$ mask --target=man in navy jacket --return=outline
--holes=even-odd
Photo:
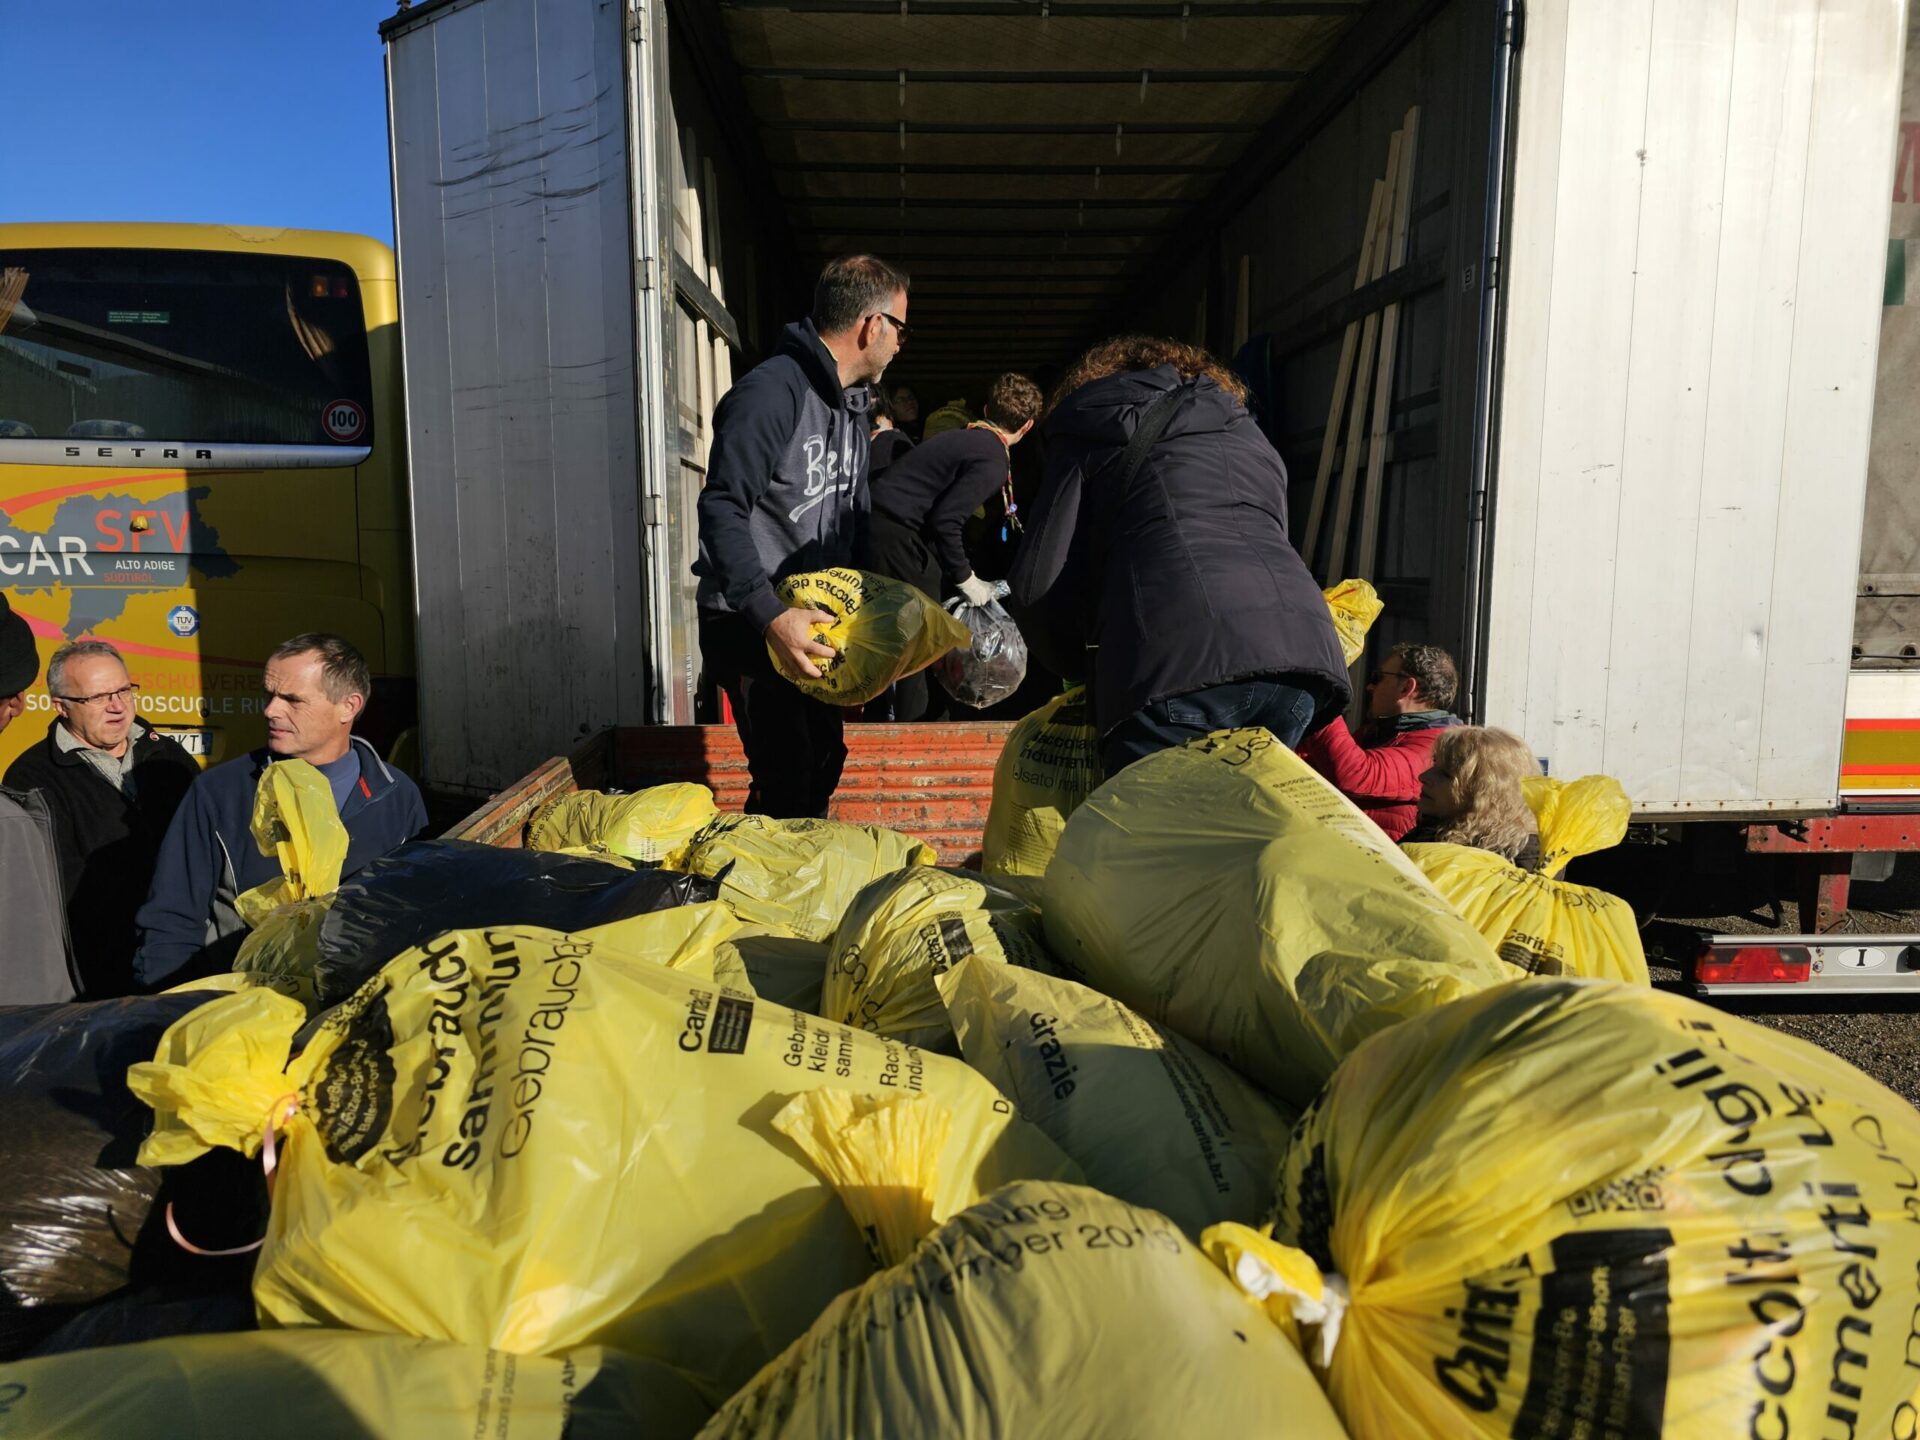
[[[736,382],[716,408],[708,475],[698,504],[699,554],[695,567],[702,656],[707,675],[727,692],[752,776],[746,811],[781,818],[824,817],[845,760],[841,710],[803,694],[785,676],[820,676],[814,660],[835,653],[812,637],[811,626],[833,618],[820,611],[785,605],[774,588],[789,575],[852,564],[867,521],[870,390],[905,341],[908,276],[875,256],[857,255],[834,260],[821,272],[809,318],[788,326],[773,356]]]
[[[133,969],[141,985],[155,990],[229,967],[246,929],[233,905],[238,895],[279,875],[277,859],[261,854],[250,833],[257,784],[268,765],[280,759],[303,758],[327,777],[350,841],[342,879],[427,829],[427,817],[420,791],[410,779],[387,765],[370,744],[351,735],[351,725],[364,708],[372,685],[366,662],[350,643],[331,635],[309,632],[283,643],[268,659],[265,671],[268,746],[205,771],[190,788],[161,843],[151,892],[136,917],[142,938]]]

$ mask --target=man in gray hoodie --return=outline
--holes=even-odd
[[[906,339],[907,274],[873,255],[854,255],[831,261],[818,278],[810,317],[787,327],[774,355],[736,382],[716,409],[708,476],[699,503],[698,609],[705,673],[727,693],[750,767],[749,812],[784,818],[824,817],[845,760],[842,711],[801,693],[782,673],[818,677],[814,658],[835,653],[812,638],[810,626],[830,620],[823,612],[785,606],[773,587],[789,575],[851,564],[866,525],[869,391]]]

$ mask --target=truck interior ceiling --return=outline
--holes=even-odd
[[[1388,605],[1374,644],[1419,637],[1471,652],[1476,498],[1484,469],[1499,188],[1504,158],[1509,6],[1489,0],[667,0],[666,84],[674,117],[661,172],[671,186],[677,330],[667,341],[685,462],[703,460],[712,398],[804,309],[812,274],[834,254],[872,250],[911,271],[910,340],[887,380],[914,389],[923,415],[959,397],[977,411],[992,375],[1017,368],[1047,387],[1086,345],[1117,332],[1145,331],[1199,343],[1233,364],[1250,386],[1255,414],[1288,463],[1293,534],[1324,584],[1351,574],[1372,579]],[[1038,483],[1038,445],[1015,452],[1017,484]]]

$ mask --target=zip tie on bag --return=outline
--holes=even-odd
[[[277,1131],[298,1113],[300,1102],[299,1092],[290,1092],[277,1099],[269,1109],[263,1125],[262,1165],[270,1201],[273,1193],[275,1173],[278,1167],[277,1144]],[[205,1258],[220,1258],[244,1255],[260,1249],[264,1243],[264,1236],[251,1243],[233,1248],[215,1249],[201,1247],[187,1239],[178,1226],[174,1212],[174,1203],[169,1200],[165,1212],[166,1229],[173,1241],[188,1253]]]

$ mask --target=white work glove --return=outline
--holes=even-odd
[[[959,583],[958,589],[971,606],[984,607],[996,598],[996,590],[993,583],[982,580],[976,575],[971,574]]]

